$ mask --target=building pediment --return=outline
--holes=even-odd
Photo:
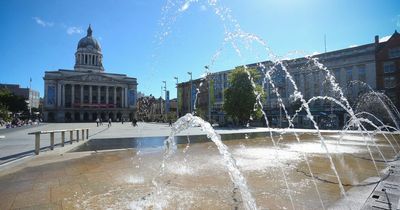
[[[97,75],[90,74],[86,74],[84,75],[71,76],[64,79],[69,80],[84,82],[120,82],[120,81],[108,76],[102,75],[95,74]]]

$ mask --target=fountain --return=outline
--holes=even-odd
[[[326,155],[329,160],[331,170],[333,171],[342,195],[346,197],[346,193],[335,165],[324,138],[309,108],[311,103],[317,100],[329,101],[341,107],[350,115],[350,119],[341,133],[338,143],[341,143],[349,128],[355,127],[361,135],[379,177],[380,173],[370,147],[371,142],[378,152],[382,159],[386,162],[384,155],[374,139],[375,133],[381,133],[397,156],[397,152],[392,143],[384,133],[382,133],[382,128],[387,130],[391,128],[398,132],[398,120],[400,116],[398,111],[388,98],[368,87],[372,95],[377,97],[379,101],[384,107],[387,113],[396,127],[386,125],[374,115],[366,111],[355,113],[341,88],[335,80],[329,69],[319,62],[317,57],[307,56],[308,62],[326,75],[326,81],[330,84],[333,93],[338,94],[338,99],[328,96],[316,96],[306,101],[303,95],[298,89],[296,84],[285,64],[277,57],[262,39],[255,35],[243,31],[238,23],[230,13],[230,10],[218,5],[218,1],[214,0],[208,2],[208,6],[212,7],[216,15],[220,17],[225,29],[226,37],[223,44],[230,42],[240,58],[242,52],[234,40],[238,38],[246,42],[250,42],[254,41],[259,44],[265,49],[267,54],[273,59],[273,63],[272,67],[268,68],[262,63],[258,64],[265,76],[262,86],[268,82],[271,86],[278,99],[279,105],[283,110],[285,116],[289,123],[289,128],[294,129],[293,120],[301,110],[305,110],[316,131],[322,147],[325,151]],[[278,69],[284,71],[285,77],[290,82],[294,89],[292,96],[294,101],[298,100],[302,103],[300,109],[291,117],[287,110],[271,75]],[[313,182],[321,204],[322,208],[325,208],[317,185],[306,154],[302,153],[304,159],[307,165],[310,176]],[[240,188],[244,201],[251,201],[252,205],[245,205],[246,209],[255,209],[256,206],[246,186]],[[268,124],[267,114],[263,112],[264,118],[270,133],[270,138],[273,143],[274,148],[278,151],[279,147],[273,136],[272,132]],[[285,173],[281,168],[291,205],[293,209],[295,208]],[[178,10],[180,12],[186,11],[192,4],[199,1],[186,0]],[[209,69],[215,62],[222,51],[221,47],[213,57],[210,64],[206,69],[206,75]],[[261,93],[254,92],[257,96],[257,101],[255,105],[262,107],[262,103],[260,98]],[[375,129],[373,136],[370,134],[364,124],[371,126]],[[230,169],[231,179],[237,185],[245,185],[246,181],[237,183],[238,179],[232,178],[232,173]],[[167,145],[173,145],[172,139],[174,135],[173,132],[166,141]],[[299,136],[295,130],[293,133],[298,143],[301,143]],[[381,125],[377,127],[369,118],[371,117]],[[168,152],[162,164],[162,171],[164,167],[164,161],[171,154]],[[255,84],[248,71],[249,77],[255,88]],[[391,134],[394,142],[399,146],[393,134]],[[179,119],[178,124],[182,123],[182,119]],[[198,87],[195,102],[199,92]],[[281,132],[279,140],[283,139]],[[370,141],[369,142],[365,136],[366,134]],[[361,116],[367,114],[367,118]],[[219,140],[217,145],[222,143]],[[184,118],[190,117],[186,115]],[[237,167],[233,167],[237,170]]]
[[[86,156],[66,158],[47,165],[33,166],[42,168],[47,176],[57,175],[56,184],[67,183],[71,189],[52,188],[52,194],[70,194],[61,200],[53,201],[62,203],[62,206],[80,209],[214,209],[298,209],[361,208],[376,185],[390,177],[398,169],[393,167],[388,170],[387,164],[397,164],[400,147],[398,134],[400,114],[388,97],[360,82],[351,83],[365,86],[366,92],[356,105],[352,105],[330,70],[319,61],[317,57],[306,56],[307,64],[313,67],[324,76],[324,81],[329,88],[329,93],[308,98],[301,91],[286,63],[269,48],[266,41],[256,35],[243,31],[228,8],[221,6],[218,0],[203,1],[199,0],[167,0],[161,21],[162,32],[158,36],[160,46],[172,30],[172,26],[178,17],[200,2],[207,5],[221,21],[225,32],[225,37],[221,46],[206,65],[205,76],[211,71],[227,45],[231,45],[240,58],[243,52],[239,46],[243,41],[246,45],[257,44],[271,60],[270,66],[263,62],[256,65],[262,74],[262,86],[269,84],[289,125],[285,128],[273,128],[263,108],[262,93],[255,91],[257,98],[254,107],[260,107],[267,127],[254,130],[245,127],[238,135],[229,130],[220,129],[216,131],[210,124],[196,115],[196,110],[181,117],[173,125],[167,138],[162,137],[127,139],[93,139],[77,151],[95,151]],[[349,117],[342,130],[321,130],[310,108],[317,101],[329,102],[345,111]],[[293,112],[288,109],[274,77],[278,73],[282,74],[293,90],[289,99],[300,104],[299,108]],[[371,112],[363,101],[373,99],[382,107],[387,116],[384,121],[381,116]],[[303,111],[314,129],[310,130],[297,129],[295,121]],[[54,173],[61,168],[66,173],[73,174],[73,178]],[[191,129],[201,130],[203,135],[197,136],[191,135]],[[31,168],[21,170],[17,177],[30,173]],[[248,71],[249,78],[255,88],[256,84]],[[201,88],[197,87],[195,105]],[[111,151],[100,152],[104,149],[119,149]],[[113,144],[103,147],[106,142]],[[139,126],[138,133],[143,132]]]

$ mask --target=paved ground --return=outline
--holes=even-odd
[[[95,123],[45,123],[45,124],[8,129],[0,128],[0,165],[22,157],[33,155],[35,144],[34,139],[34,135],[28,135],[29,132],[67,129],[90,128],[90,133],[89,138],[94,138],[98,139],[105,138],[117,138],[140,137],[169,136],[171,129],[168,124],[160,123],[138,123],[138,127],[134,127],[129,123],[112,123],[112,125],[109,129],[106,123],[101,126],[97,127]],[[231,133],[241,133],[264,132],[268,132],[269,128],[218,128],[217,126],[216,130],[218,134]],[[197,135],[206,134],[198,127],[192,127],[178,134],[179,135]],[[41,135],[41,146],[42,150],[46,150],[50,144],[50,136],[48,135]],[[315,130],[305,129],[297,129],[289,131],[291,132],[295,131],[300,133],[305,132],[316,132]],[[61,141],[60,134],[55,134],[55,143],[60,145]],[[324,133],[337,133],[340,131],[330,130],[325,130]],[[284,131],[281,129],[272,129],[275,131]],[[66,138],[68,141],[69,135],[67,132]]]
[[[4,136],[4,138],[0,138],[0,164],[23,157],[33,155],[35,144],[34,139],[34,135],[28,135],[29,132],[67,129],[90,128],[90,133],[89,138],[119,138],[136,137],[169,136],[171,129],[168,124],[158,123],[138,123],[138,127],[134,127],[129,123],[112,123],[110,129],[105,122],[102,126],[97,127],[95,123],[47,123],[45,124],[7,129],[4,128],[0,129],[0,136]],[[219,133],[246,132],[255,132],[263,130],[261,129],[252,128],[248,129],[222,129],[218,131]],[[198,126],[184,131],[179,135],[197,135],[204,134]],[[48,133],[47,135],[41,135],[41,149],[45,151],[50,144],[50,137]],[[61,143],[61,134],[55,134],[55,143],[57,144]],[[69,140],[69,134],[66,132],[66,139]]]
[[[165,162],[165,170],[160,170],[164,152],[163,148],[144,147],[139,149],[126,149],[110,151],[64,152],[60,146],[51,152],[47,152],[12,163],[0,166],[0,209],[141,209],[157,209],[157,204],[164,209],[244,209],[240,192],[232,183],[227,172],[226,163],[212,142],[205,142],[179,146],[173,156]],[[316,179],[316,184],[321,193],[320,197],[327,209],[341,197],[336,178],[331,169],[328,159],[315,135],[305,134],[300,135],[302,142],[298,143],[290,133],[282,138],[280,150],[274,150],[272,143],[268,138],[245,139],[225,142],[247,182],[253,196],[260,209],[292,209],[289,195],[292,196],[295,209],[323,209],[314,184],[309,174],[313,172]],[[376,170],[364,145],[353,135],[342,145],[337,146],[338,134],[325,134],[326,140],[331,139],[328,144],[337,170],[346,191],[367,184],[370,188],[361,195],[357,189],[355,195],[360,195],[355,210],[362,206],[375,184],[375,180],[363,182],[367,178],[377,175],[377,171],[387,167],[382,161],[378,162]],[[125,133],[132,129],[140,129],[122,125],[116,125],[96,135],[105,137],[111,132]],[[387,158],[393,157],[394,152],[384,139],[380,138],[376,141]],[[133,132],[138,135],[146,134],[146,127],[157,128],[157,132],[170,132],[166,125],[158,124],[156,125],[142,125],[143,131]],[[309,170],[302,153],[306,153],[311,168]],[[375,148],[371,148],[375,158],[379,159],[379,153]],[[154,188],[154,179],[161,188]],[[354,197],[349,192],[348,197],[354,202]],[[197,128],[193,128],[192,133],[200,132]],[[345,204],[344,209],[354,209]],[[83,144],[82,140],[72,145]],[[286,175],[285,180],[282,175],[282,170]]]
[[[134,136],[148,136],[152,135],[159,136],[163,136],[168,135],[170,128],[165,124],[161,124],[139,123],[139,127],[134,127],[127,123],[122,124],[120,123],[113,123],[109,129],[107,124],[97,127],[95,123],[47,123],[45,124],[6,129],[0,129],[0,136],[5,137],[0,139],[0,164],[14,159],[33,154],[35,144],[34,139],[34,135],[28,135],[29,132],[67,129],[90,128],[90,133],[89,138],[111,138]],[[44,149],[50,145],[50,135],[41,135],[41,148]],[[61,143],[61,134],[55,134],[55,143]],[[66,139],[69,140],[69,134],[66,132]]]

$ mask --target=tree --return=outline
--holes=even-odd
[[[6,89],[1,89],[0,92],[0,105],[1,103],[3,107],[7,107],[7,108],[9,111],[14,113],[26,111],[28,110],[27,104],[25,100],[22,96],[17,96],[13,94],[12,94]]]
[[[250,116],[256,117],[260,117],[261,113],[260,107],[257,106],[255,107],[257,97],[254,91],[256,90],[261,93],[261,88],[259,85],[253,86],[249,77],[249,73],[255,84],[260,77],[260,76],[256,69],[246,69],[243,67],[238,67],[228,75],[228,80],[230,85],[224,92],[224,103],[223,108],[227,115],[231,117],[235,122],[238,121],[242,125],[248,122]]]

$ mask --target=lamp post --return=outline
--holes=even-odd
[[[166,81],[162,81],[164,84],[164,89],[165,103],[164,116],[165,119],[166,111],[167,111],[166,108]]]
[[[192,113],[192,93],[193,95],[192,90],[192,72],[187,72],[190,76],[190,109],[189,107],[190,113]]]
[[[33,94],[31,86],[32,80],[32,78],[30,78],[29,86],[30,84],[29,91],[29,95],[28,93],[29,101],[29,115],[30,113],[29,119],[31,119],[32,115],[32,100]]]
[[[174,78],[176,81],[177,95],[177,106],[176,110],[177,120],[179,117],[179,99],[178,90],[179,92],[178,85],[178,77],[174,77]]]
[[[209,66],[205,65],[207,66],[204,67],[206,71],[206,77],[208,84],[208,122],[209,120],[210,124],[212,124],[211,119],[211,91],[212,93],[211,88],[211,73],[209,71]]]

